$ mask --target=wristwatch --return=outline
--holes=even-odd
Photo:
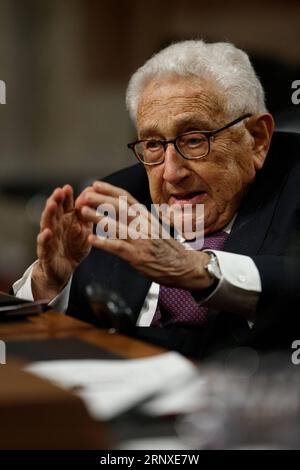
[[[219,281],[221,279],[222,275],[218,261],[218,260],[215,254],[211,252],[207,252],[208,255],[209,253],[210,258],[209,262],[204,266],[205,271],[206,270],[210,277],[214,279],[215,281]]]

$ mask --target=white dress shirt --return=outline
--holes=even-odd
[[[214,253],[218,261],[221,273],[221,278],[215,290],[206,298],[201,301],[201,304],[212,308],[226,310],[232,312],[241,313],[248,315],[255,311],[261,289],[261,281],[258,269],[252,259],[248,256],[210,249],[203,251]],[[137,322],[137,326],[150,326],[156,310],[159,293],[159,284],[152,282],[139,315]],[[22,278],[15,282],[13,286],[14,293],[17,297],[29,300],[33,300],[33,296],[31,286],[31,276],[32,270],[36,261],[27,269]],[[49,304],[56,310],[63,313],[66,311],[68,305],[72,276],[68,283],[59,295],[52,299]],[[230,233],[234,218],[223,230],[228,233]],[[193,249],[193,243],[185,244],[186,249]],[[250,327],[254,323],[248,322]]]

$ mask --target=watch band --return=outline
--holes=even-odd
[[[210,260],[204,267],[205,271],[206,270],[210,277],[214,279],[219,281],[221,279],[222,275],[218,261],[218,260],[215,254],[211,252],[208,252],[206,253],[210,255]]]

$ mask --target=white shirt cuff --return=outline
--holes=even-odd
[[[13,289],[15,296],[25,300],[34,301],[32,292],[31,283],[32,272],[33,268],[37,262],[36,260],[30,267],[26,270],[21,279],[17,280],[13,285]],[[49,306],[50,306],[55,310],[62,313],[66,311],[68,304],[72,279],[72,275],[67,284],[61,292],[54,298],[49,302]]]
[[[159,292],[161,286],[153,281],[146,297],[142,308],[136,323],[137,326],[145,327],[150,326],[152,321],[154,317],[158,302]]]
[[[215,250],[205,250],[203,251],[214,253],[218,261],[221,273],[221,278],[215,290],[202,302],[205,306],[217,309],[243,314],[246,316],[252,316],[256,309],[257,303],[262,289],[259,272],[253,260],[248,256]]]

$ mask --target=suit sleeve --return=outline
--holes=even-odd
[[[253,259],[259,271],[262,285],[262,290],[257,307],[256,318],[254,326],[255,340],[255,346],[263,349],[267,347],[275,349],[284,348],[290,348],[294,340],[300,338],[300,314],[299,310],[300,302],[300,257],[264,255],[260,256],[255,256]]]

